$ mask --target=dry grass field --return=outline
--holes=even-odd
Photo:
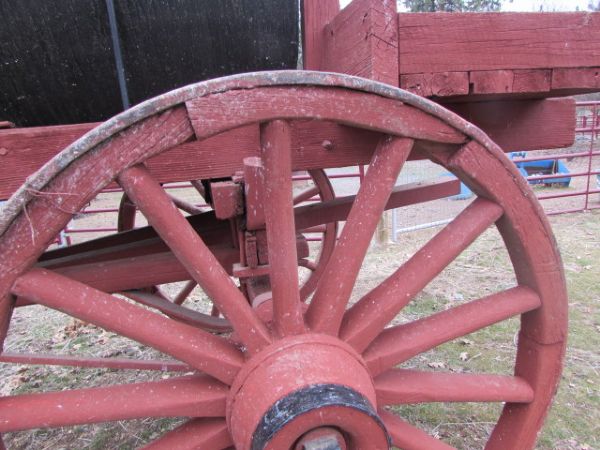
[[[570,297],[570,333],[564,372],[554,405],[539,439],[538,450],[588,450],[600,448],[600,211],[551,217],[551,221],[563,256]],[[512,286],[515,282],[509,260],[495,230],[488,230],[435,280],[395,319],[399,322],[412,320]],[[109,357],[114,356],[147,359],[160,356],[154,351],[88,324],[79,322],[39,306],[18,309],[15,314],[6,346],[6,350]],[[9,449],[127,449],[139,447],[179,423],[182,419],[147,419],[70,428],[11,433],[3,437]],[[518,320],[510,320],[441,346],[410,361],[403,366],[436,371],[510,373],[515,353],[515,336]],[[396,410],[401,416],[460,449],[481,449],[497,418],[500,406],[484,404],[442,404],[400,407]],[[0,393],[6,395],[166,378],[179,375],[167,372],[145,372],[42,366],[19,366],[3,364],[0,368]],[[355,288],[354,299],[359,298],[394,270],[438,230],[427,229],[400,235],[397,243],[383,247],[374,245],[368,255]],[[196,290],[188,306],[204,310],[209,306],[202,292]]]

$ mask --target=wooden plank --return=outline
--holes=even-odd
[[[309,70],[321,70],[324,58],[325,40],[325,26],[338,14],[340,7],[339,0],[304,0],[302,3],[302,15],[303,45],[303,53],[304,69]]]
[[[562,90],[583,89],[588,89],[591,91],[595,91],[600,90],[600,67],[591,67],[589,68],[568,68],[554,69],[552,73],[552,82],[551,80],[552,89],[558,91]]]
[[[214,95],[194,98],[186,102],[189,116],[198,137],[221,133],[233,124],[244,125],[248,123],[269,121],[275,118],[292,120],[297,119],[300,110],[304,119],[316,119],[320,121],[330,121],[411,138],[440,142],[460,143],[464,141],[464,136],[445,123],[418,109],[385,97],[374,95],[368,95],[347,89],[320,87],[267,87],[242,91],[233,90]]]
[[[567,147],[573,144],[575,137],[575,103],[574,99],[517,100],[486,102],[454,103],[444,105],[485,131],[505,151],[529,150]]]
[[[514,70],[513,73],[514,74],[512,88],[512,92],[517,93],[542,92],[549,92],[551,88],[552,70],[548,69],[527,69],[523,70]]]
[[[470,72],[469,77],[471,88],[470,87],[471,94],[495,94],[508,93],[512,92],[512,87],[514,79],[514,75],[512,70],[492,70],[488,71],[480,71]]]
[[[572,99],[455,103],[446,106],[484,130],[507,151],[565,147],[571,145],[574,139],[575,105]],[[246,157],[259,155],[258,126],[252,125],[218,135],[201,142],[195,141],[178,146],[149,160],[148,165],[151,172],[160,182],[226,177],[243,168],[242,160]],[[293,170],[350,166],[358,164],[368,164],[379,137],[378,133],[355,129],[331,123],[293,122]],[[6,149],[6,154],[0,153],[0,198],[6,198],[23,183],[26,178],[67,145],[92,128],[95,124],[0,130],[0,149]],[[416,153],[410,158],[419,158]]]
[[[598,66],[598,56],[600,52],[600,13],[429,13],[407,14],[399,14],[399,57],[401,74],[441,72],[516,69],[538,69]]]
[[[574,139],[575,105],[570,98],[557,100],[454,103],[445,105],[466,119],[473,122],[485,131],[507,151],[565,147],[571,145]],[[259,155],[259,145],[258,126],[251,125],[204,140],[189,142],[171,149],[149,160],[148,165],[151,172],[160,182],[226,177],[243,168],[242,160],[246,157]],[[350,166],[358,164],[367,164],[379,137],[378,133],[355,129],[331,123],[303,122],[293,122],[293,170]],[[80,124],[76,125],[0,130],[0,172],[0,198],[6,198],[23,183],[25,179],[66,146],[97,124]],[[416,153],[410,158],[418,158]]]
[[[398,71],[398,41],[397,24],[398,16],[395,2],[376,0],[355,0],[343,10],[326,26],[325,37],[325,57],[321,65],[321,70],[337,72],[360,76],[396,86],[399,84]]]
[[[400,75],[400,87],[423,97],[445,97],[469,94],[469,72],[442,72],[440,73],[434,73],[412,74]]]

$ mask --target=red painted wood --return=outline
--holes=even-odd
[[[403,369],[392,369],[378,376],[375,380],[375,384],[379,406],[388,405],[411,404],[434,402],[502,402],[529,403],[534,399],[534,393],[532,387],[523,379],[518,377],[486,374],[454,373],[427,372],[423,371]]]
[[[469,75],[469,81],[471,85],[470,92],[473,94],[500,94],[512,92],[512,88],[514,79],[514,75],[512,70],[488,70],[486,71],[472,71]]]
[[[71,265],[57,268],[56,272],[105,292],[117,292],[134,289],[141,289],[160,284],[189,280],[190,274],[172,252],[155,252],[139,256],[110,259],[104,259],[100,262],[82,263],[75,262]],[[210,247],[219,262],[229,267],[239,260],[239,251],[226,247]]]
[[[170,371],[177,371],[188,372],[193,370],[190,366],[173,360],[139,360],[128,358],[104,358],[82,357],[36,353],[36,354],[19,353],[11,352],[4,352],[0,354],[0,362],[27,365],[51,365],[94,368],[122,369],[129,370],[147,370]]]
[[[315,196],[319,193],[319,189],[316,185],[312,187],[307,189],[300,193],[295,195],[293,198],[293,205],[297,205],[306,201],[307,201]]]
[[[38,428],[47,428],[150,417],[179,417],[184,416],[207,417],[224,417],[227,387],[206,376],[192,376],[166,380],[83,389],[35,394],[27,394],[0,398],[0,431],[4,432]]]
[[[596,91],[600,90],[600,67],[593,67],[589,68],[557,68],[552,71],[552,78],[551,82],[553,90],[565,90],[568,92],[581,89],[588,89],[591,91]]]
[[[600,13],[450,13],[399,14],[399,54],[401,74],[458,71],[496,70],[513,69],[539,69],[598,66],[597,56],[600,52]]]
[[[291,133],[289,125],[283,121],[273,121],[261,126],[261,151],[264,169],[263,199],[267,237],[268,257],[270,269],[269,274],[273,299],[273,318],[276,332],[281,336],[300,334],[306,331],[300,299],[297,267],[298,255],[296,248],[296,233],[294,220],[291,151]]]
[[[216,306],[230,322],[242,340],[253,353],[269,343],[271,339],[265,327],[214,255],[177,209],[161,186],[143,166],[134,166],[119,174],[118,180],[128,196],[145,216],[149,223],[171,249],[192,277],[203,289]]]
[[[229,219],[242,214],[244,209],[243,200],[242,185],[231,181],[211,182],[211,191],[212,205],[215,212],[215,216],[219,219]]]
[[[553,148],[563,148],[573,145],[575,138],[575,100],[570,99],[524,100],[481,102],[448,103],[444,106],[485,131],[505,152],[514,151]]]
[[[218,95],[196,98],[186,102],[189,116],[198,137],[222,133],[232,127],[231,123],[246,125],[258,120],[262,122],[274,119],[297,119],[299,105],[301,105],[304,117],[336,122],[382,132],[386,129],[393,135],[444,143],[464,143],[464,136],[445,124],[435,119],[430,115],[407,105],[379,96],[366,96],[351,91],[332,88],[306,87],[301,89],[294,88],[273,87],[248,90],[232,90]],[[374,124],[366,128],[365,123]]]
[[[197,282],[194,280],[189,280],[177,295],[173,299],[173,303],[177,305],[181,305],[188,297],[195,288],[197,286]],[[226,267],[220,259],[221,264]]]
[[[208,331],[225,332],[232,330],[229,322],[221,318],[216,317],[183,307],[167,299],[160,295],[144,291],[131,291],[121,294],[140,304],[156,309],[171,318],[192,326],[198,327]]]
[[[469,94],[469,73],[465,71],[460,72],[421,73],[417,74],[400,74],[400,87],[423,97],[449,97]]]
[[[0,309],[4,321],[8,318],[6,308],[11,306],[11,298],[6,296],[17,277],[33,265],[43,251],[66,225],[74,213],[82,209],[99,190],[110,182],[121,168],[187,140],[194,134],[184,109],[178,107],[140,121],[129,128],[130,134],[116,136],[104,145],[100,157],[98,152],[92,152],[81,157],[78,162],[65,168],[46,185],[44,193],[39,193],[27,206],[27,213],[20,225],[14,224],[3,234],[0,246],[0,273],[4,274],[0,281]],[[3,337],[6,323],[0,323],[0,337]],[[25,230],[25,235],[19,237],[20,230]],[[14,263],[18,255],[20,263]],[[13,247],[14,242],[18,243],[17,248]]]
[[[543,307],[525,316],[527,333],[532,339],[544,344],[552,344],[565,341],[566,337],[567,296],[564,284],[564,275],[559,264],[560,258],[555,241],[546,239],[552,232],[540,205],[529,201],[529,188],[525,180],[521,177],[508,178],[509,182],[501,184],[491,184],[484,187],[474,182],[489,173],[506,174],[514,170],[512,162],[501,160],[483,160],[480,155],[484,148],[473,142],[468,144],[446,161],[447,166],[465,180],[479,194],[498,202],[504,210],[504,215],[497,225],[507,244],[512,263],[519,275],[518,280],[519,284],[531,287],[541,296]],[[537,266],[544,269],[532,269]]]
[[[188,450],[206,449],[207,450],[222,450],[231,447],[233,443],[225,421],[224,419],[194,419],[188,421],[149,444],[143,447],[143,450],[163,450],[167,449]]]
[[[536,431],[547,412],[557,388],[557,382],[555,378],[559,377],[562,370],[562,363],[565,353],[565,345],[561,342],[553,344],[540,344],[521,333],[519,337],[519,347],[515,371],[516,375],[526,380],[532,387],[535,393],[535,399],[530,404],[507,403],[504,408],[503,418],[494,429],[487,448],[491,450],[500,450],[506,448],[506,445],[513,447],[521,445],[525,448],[533,448],[538,436]]]
[[[196,328],[169,319],[119,299],[57,274],[42,269],[33,269],[17,280],[12,289],[13,295],[19,295],[38,303],[60,311],[155,348],[180,360],[197,369],[205,372],[224,382],[231,382],[242,364],[243,356],[238,350],[224,340]]]
[[[554,100],[548,104],[515,102],[491,103],[446,104],[452,109],[472,121],[498,141],[505,151],[509,151],[545,148],[560,148],[570,144],[574,138],[574,130],[571,124],[574,119],[574,113],[569,117],[572,100]],[[195,141],[180,145],[149,160],[147,164],[152,174],[159,182],[214,178],[229,176],[243,168],[242,160],[245,156],[259,156],[258,127],[250,125],[200,142]],[[308,122],[304,123],[293,123],[293,169],[297,170],[367,164],[376,145],[378,137],[375,133],[351,129],[341,125]],[[9,149],[8,154],[0,158],[0,198],[7,198],[31,174],[68,144],[90,129],[94,124],[76,125],[0,131],[0,146]],[[332,143],[332,149],[325,149],[322,144],[326,139]],[[514,126],[526,131],[514,132]],[[515,113],[519,115],[519,120],[514,120]],[[543,125],[548,122],[553,125],[547,127]],[[415,152],[410,158],[419,157]]]
[[[363,355],[373,374],[377,375],[419,354],[429,350],[441,344],[514,316],[536,309],[540,306],[540,298],[528,288],[518,287],[495,294],[443,311],[413,322],[388,328],[379,335],[366,350]]]
[[[307,70],[322,70],[324,56],[325,42],[325,27],[336,15],[339,11],[340,7],[339,0],[303,0],[301,3],[302,7],[303,54],[304,63],[303,68]]]
[[[321,70],[343,73],[359,76],[392,85],[398,86],[399,82],[398,71],[398,16],[395,2],[376,0],[354,0],[331,21],[325,28],[324,51],[324,58],[319,68]]]
[[[379,414],[384,422],[393,442],[394,446],[407,450],[456,450],[456,449],[429,435],[418,428],[406,422],[394,415],[384,410],[380,410]]]
[[[552,72],[552,69],[524,69],[518,70],[504,69],[502,70],[470,71],[469,76],[470,90],[468,93],[474,96],[485,94],[536,94],[536,96],[545,95],[550,96]]]
[[[532,199],[531,190],[497,148],[476,130],[424,101],[432,117],[436,114],[472,134],[473,142],[459,149],[456,145],[435,145],[421,142],[419,150],[455,173],[476,193],[501,207],[504,213],[498,225],[513,261],[520,287],[508,293],[497,294],[493,302],[479,309],[471,303],[454,315],[444,316],[441,323],[432,319],[421,333],[406,337],[396,336],[375,354],[370,352],[381,342],[378,337],[365,353],[366,369],[361,357],[339,339],[315,333],[286,337],[245,362],[235,381],[236,386],[229,397],[236,410],[249,413],[227,414],[238,422],[229,429],[236,433],[235,446],[245,449],[256,427],[256,421],[280,396],[310,384],[333,382],[354,386],[374,406],[373,376],[396,365],[398,354],[409,355],[410,351],[393,354],[401,343],[411,343],[421,347],[411,349],[417,352],[453,336],[446,323],[486,326],[492,315],[499,321],[509,308],[513,314],[529,310],[522,318],[523,329],[518,351],[516,375],[533,387],[534,399],[526,406],[508,403],[497,427],[504,433],[493,435],[491,445],[503,444],[507,448],[532,447],[559,375],[565,334],[566,315],[560,315],[566,303],[564,283],[558,254],[542,212]],[[0,291],[4,305],[2,320],[7,323],[10,313],[10,288],[22,272],[29,269],[72,212],[60,214],[46,205],[58,194],[60,201],[51,206],[81,207],[101,185],[131,165],[142,161],[148,156],[190,137],[189,123],[185,114],[177,117],[174,134],[162,126],[160,121],[173,116],[166,113],[140,127],[135,125],[54,176],[43,197],[34,197],[0,239]],[[45,296],[47,302],[76,309],[74,316],[78,317],[82,311],[130,331],[143,330],[149,323],[153,336],[144,336],[144,340],[160,339],[178,343],[186,361],[194,359],[194,367],[204,365],[206,372],[217,376],[217,358],[205,356],[211,346],[188,337],[185,326],[123,301],[116,308],[109,296],[53,274],[45,275],[61,282],[41,284],[30,279],[38,273],[35,269],[19,279],[14,289],[36,289],[34,301]],[[386,448],[385,435],[376,422],[363,415],[353,419],[344,406],[331,408],[321,407],[303,415],[282,433],[277,435],[267,448],[289,448],[305,432],[321,425],[324,419],[356,438],[367,449],[376,435],[379,447]],[[381,413],[396,443],[401,439],[412,440],[403,448],[420,445],[424,448],[448,448],[400,420],[390,420],[385,413]],[[385,122],[383,111],[378,110],[373,114],[366,112],[357,126],[371,128],[373,116],[383,121],[375,125],[385,133],[396,125]],[[232,368],[243,355],[234,350],[228,360]],[[238,93],[249,90],[242,79],[235,82]],[[220,126],[233,128],[237,123],[224,120]],[[302,117],[302,104],[298,103],[296,115]],[[223,381],[231,382],[232,376],[222,373]],[[332,151],[332,145],[324,146],[320,144],[326,153]],[[193,329],[194,336],[203,336],[201,330]],[[376,107],[363,101],[364,108]],[[465,320],[475,310],[473,319]],[[358,374],[363,382],[356,384]],[[80,194],[85,198],[70,199]],[[225,340],[217,340],[220,344],[227,345]],[[358,93],[356,85],[351,92]]]
[[[512,92],[516,93],[541,92],[548,92],[551,88],[551,82],[553,70],[547,69],[527,69],[523,70],[513,70],[513,77]]]
[[[365,255],[382,213],[397,179],[399,173],[413,146],[413,140],[388,137],[382,137],[350,211],[341,235],[326,268],[322,282],[318,285],[307,312],[307,320],[311,329],[332,334],[337,334],[345,310]]]
[[[456,180],[441,179],[427,182],[420,182],[397,186],[393,189],[388,201],[385,206],[385,210],[403,207],[413,204],[425,202],[444,197],[455,195],[460,191],[460,183]],[[296,207],[295,214],[296,228],[300,230],[319,225],[319,224],[345,220],[348,216],[355,198],[355,196],[336,197],[334,200]]]
[[[484,199],[478,198],[398,269],[375,288],[366,294],[346,312],[340,332],[341,338],[361,352],[377,337],[388,323],[430,282],[448,265],[457,257],[479,236],[502,215],[502,209],[496,204]]]

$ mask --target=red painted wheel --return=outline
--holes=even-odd
[[[195,375],[142,383],[10,396],[0,399],[0,432],[148,417],[190,417],[189,421],[150,444],[150,448],[311,449],[318,445],[351,449],[380,449],[393,445],[405,449],[447,449],[451,447],[396,416],[388,406],[432,402],[497,402],[505,405],[485,448],[492,449],[532,449],[559,379],[566,335],[566,290],[560,259],[550,228],[531,191],[507,158],[482,132],[437,105],[398,89],[354,77],[308,72],[277,72],[236,76],[186,87],[145,103],[109,121],[66,149],[10,199],[0,225],[0,286],[2,335],[6,335],[15,301],[42,304],[157,349],[199,372]],[[264,210],[273,311],[272,326],[267,327],[235,286],[225,268],[239,255],[223,244],[223,233],[214,223],[185,220],[143,161],[191,139],[199,140],[254,123],[260,123],[261,158],[264,170]],[[479,196],[471,205],[377,287],[348,308],[348,302],[371,237],[405,160],[411,152],[431,159],[452,171]],[[304,147],[294,150],[294,127],[307,119],[337,122],[378,139],[366,177],[351,207],[337,201],[320,208],[293,208],[291,171],[318,167]],[[415,296],[486,229],[496,224],[512,260],[517,282],[513,287],[406,324],[386,327]],[[394,367],[445,342],[518,315],[522,318],[513,375],[424,372]],[[40,255],[79,209],[112,180],[117,180],[160,237],[134,230],[125,241],[113,237],[96,242],[90,252],[52,260]],[[184,279],[189,273],[234,327],[239,344],[158,314],[107,293]],[[347,220],[306,312],[302,306],[298,280],[297,230],[329,222],[341,212]],[[341,164],[365,162],[363,153],[349,157],[343,149],[332,157]],[[120,362],[112,367],[149,368],[162,362]],[[418,188],[403,196],[404,204],[424,199]],[[87,359],[79,365],[101,364]]]

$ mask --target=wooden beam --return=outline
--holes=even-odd
[[[399,14],[399,57],[401,74],[459,71],[471,71],[592,67],[597,65],[600,52],[600,13],[428,13],[408,14]]]
[[[448,97],[469,94],[469,72],[440,72],[440,73],[400,74],[400,87],[423,97]]]
[[[558,92],[565,92],[568,94],[574,90],[578,90],[579,92],[583,89],[591,92],[600,91],[600,67],[590,67],[588,68],[566,68],[554,69],[552,75],[552,89]],[[600,63],[600,58],[598,58],[598,62]]]
[[[303,42],[303,67],[307,70],[322,70],[324,57],[325,39],[325,26],[338,14],[340,7],[339,0],[302,0],[302,20]]]
[[[448,108],[482,129],[505,151],[530,150],[568,147],[574,143],[575,135],[575,101],[569,98],[564,99],[532,100],[516,100],[485,102],[451,103],[444,105]]]
[[[575,102],[571,99],[454,103],[444,105],[485,131],[506,151],[569,147],[574,142]],[[226,177],[243,168],[242,160],[247,157],[259,155],[258,126],[252,125],[221,134],[200,142],[194,141],[180,145],[150,159],[147,167],[160,182]],[[378,133],[355,129],[331,123],[303,122],[293,122],[293,169],[298,170],[347,166],[368,163],[379,137]],[[7,198],[35,171],[62,149],[96,125],[91,124],[0,130],[0,149],[4,149],[0,154],[0,198]],[[419,159],[419,152],[414,152],[410,159]]]
[[[398,34],[396,2],[376,0],[355,0],[343,10],[326,26],[324,57],[320,70],[337,72],[360,76],[392,85],[399,86],[398,72]]]

